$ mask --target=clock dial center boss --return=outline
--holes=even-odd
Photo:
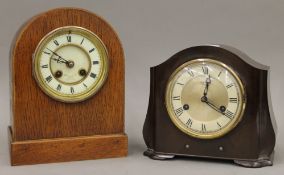
[[[232,69],[218,61],[206,58],[202,58],[196,60],[190,61],[180,66],[171,76],[167,87],[166,98],[167,109],[174,124],[185,133],[194,137],[206,139],[220,137],[228,132],[240,121],[244,106],[244,91],[243,86],[240,80]]]

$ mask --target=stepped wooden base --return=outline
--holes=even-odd
[[[13,141],[12,137],[12,131],[9,127],[10,142],[11,164],[14,165],[21,165],[36,164],[58,162],[62,162],[82,160],[97,159],[105,158],[122,157],[127,155],[127,151],[128,143],[126,134],[100,135],[75,137],[63,138],[47,139],[37,140],[17,141]]]

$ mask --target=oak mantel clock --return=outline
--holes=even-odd
[[[144,154],[154,159],[168,159],[177,156],[190,156],[232,160],[237,164],[248,167],[259,167],[272,165],[275,140],[276,126],[270,101],[268,74],[269,68],[254,61],[240,51],[228,46],[212,45],[206,46],[197,46],[186,49],[174,55],[170,59],[159,65],[151,68],[151,84],[149,104],[148,110],[143,130],[144,139],[148,149]]]
[[[10,139],[11,165],[18,165],[104,158],[127,156],[127,137],[124,131],[124,59],[123,50],[119,38],[111,26],[101,18],[94,14],[81,9],[69,8],[59,8],[40,14],[29,21],[20,31],[16,38],[11,54],[12,98],[11,102],[12,114],[12,125],[9,129]]]

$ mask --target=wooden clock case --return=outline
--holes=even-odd
[[[163,63],[150,69],[151,76],[150,79],[150,93],[148,110],[143,130],[143,134],[148,150],[143,153],[153,159],[168,159],[177,156],[184,156],[201,157],[219,159],[233,160],[237,164],[248,167],[259,167],[272,165],[275,142],[276,125],[271,106],[269,91],[269,83],[268,79],[269,67],[258,64],[241,52],[228,46],[213,45],[209,46],[199,46],[186,49],[176,54]],[[194,138],[180,131],[172,122],[167,112],[165,101],[166,88],[168,80],[174,70],[185,62],[198,58],[211,58],[223,62],[237,72],[245,87],[247,98],[247,104],[244,113],[243,118],[237,126],[231,131],[222,137],[214,139],[202,139]]]
[[[70,8],[60,8],[46,12],[34,17],[21,28],[12,47],[11,58],[11,91],[12,95],[11,100],[12,125],[9,129],[10,141],[11,163],[13,165],[33,164],[79,160],[105,158],[127,156],[127,136],[124,131],[124,59],[123,48],[117,35],[113,29],[108,23],[98,16],[82,9]],[[108,77],[102,88],[91,98],[85,101],[77,103],[65,103],[54,100],[45,94],[38,86],[33,76],[32,61],[32,57],[37,45],[45,35],[55,29],[64,26],[78,26],[83,27],[95,33],[103,42],[108,50],[109,58],[109,68]]]

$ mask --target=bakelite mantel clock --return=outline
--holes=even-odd
[[[10,136],[11,160],[12,165],[32,164],[103,158],[127,156],[127,137],[124,131],[124,58],[122,46],[116,33],[108,23],[93,13],[81,9],[69,8],[59,8],[44,13],[34,17],[21,29],[13,45],[11,57],[12,99],[11,103],[12,115],[12,125],[9,129]]]
[[[186,49],[176,54],[160,65],[151,68],[151,86],[148,110],[143,130],[144,139],[148,149],[144,154],[154,159],[168,159],[177,156],[190,156],[232,160],[237,164],[248,167],[259,167],[272,165],[275,140],[276,126],[270,101],[268,75],[269,67],[257,63],[241,52],[229,46],[211,45],[206,46],[197,46]]]

